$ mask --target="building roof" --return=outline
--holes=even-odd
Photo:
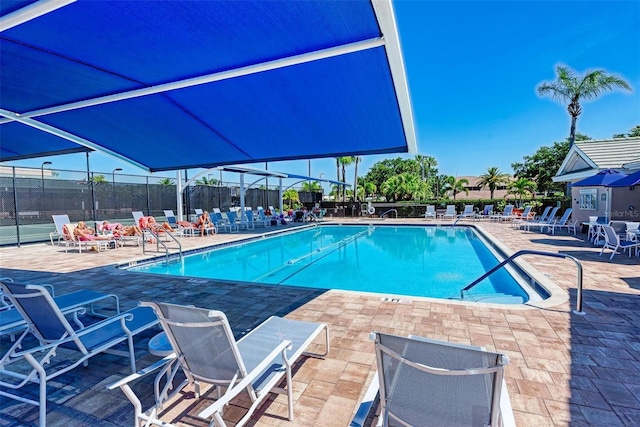
[[[577,141],[570,150],[553,179],[554,182],[568,182],[585,178],[605,169],[613,169],[627,173],[639,167],[640,138],[616,138],[612,139]]]
[[[393,8],[390,0],[346,2],[311,0],[303,2],[267,2],[260,0],[233,2],[205,1],[147,2],[119,1],[78,2],[26,0],[0,3],[0,75],[0,162],[89,149],[103,152],[152,172],[268,161],[417,151],[409,92]]]

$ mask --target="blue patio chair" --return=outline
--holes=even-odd
[[[567,232],[572,231],[575,236],[577,233],[577,228],[576,230],[577,221],[570,221],[569,218],[572,212],[573,208],[567,208],[563,214],[563,216],[557,221],[550,222],[547,226],[547,231],[551,231],[552,234],[555,234],[556,227],[557,229],[567,228]]]
[[[34,347],[24,340],[25,334],[13,345],[0,361],[0,392],[2,396],[39,407],[39,426],[46,427],[47,382],[69,371],[82,364],[86,366],[90,358],[104,352],[108,352],[130,358],[131,372],[136,371],[133,336],[157,324],[158,320],[153,311],[147,307],[138,307],[86,327],[72,326],[47,290],[42,286],[0,282],[0,287],[29,325],[30,331],[41,344]],[[10,390],[18,390],[30,383],[39,385],[39,400],[34,400],[23,393],[11,393]],[[112,349],[120,343],[127,343],[127,351]],[[77,308],[77,312],[84,313],[84,308]]]

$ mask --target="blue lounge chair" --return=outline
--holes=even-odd
[[[73,327],[45,288],[37,285],[27,285],[0,281],[0,287],[29,324],[30,331],[42,344],[31,348],[28,342],[22,339],[27,335],[23,334],[0,360],[0,392],[2,396],[39,407],[39,427],[46,427],[47,382],[69,371],[82,364],[86,366],[89,358],[104,352],[108,352],[129,357],[132,372],[136,371],[133,336],[157,324],[158,320],[152,310],[146,307],[138,307],[86,327]],[[34,400],[22,393],[10,393],[32,383],[39,384],[39,400]],[[117,351],[112,348],[121,343],[127,343],[127,351]],[[83,308],[76,311],[83,312]]]
[[[565,211],[562,217],[557,221],[550,222],[547,226],[547,231],[551,231],[552,234],[555,234],[556,227],[557,229],[567,228],[567,232],[572,231],[575,236],[577,232],[576,227],[577,221],[570,221],[569,218],[573,209],[568,207]]]

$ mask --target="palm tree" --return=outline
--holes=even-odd
[[[346,182],[346,166],[349,166],[354,161],[352,156],[347,156],[343,157],[336,158],[336,162],[338,169],[338,181]],[[346,197],[346,186],[343,185],[342,194],[342,200],[345,201]]]
[[[536,88],[540,96],[548,95],[564,103],[568,103],[567,110],[571,117],[571,126],[569,140],[571,148],[575,141],[576,124],[578,117],[582,112],[582,108],[580,104],[581,100],[591,100],[596,98],[605,92],[620,88],[631,91],[630,85],[624,80],[616,76],[607,74],[604,70],[587,71],[584,76],[579,76],[574,71],[567,67],[558,65],[556,68],[557,78],[555,82],[543,82]]]
[[[303,182],[301,186],[302,191],[309,192],[322,192],[322,187],[319,182],[315,181],[311,181],[313,182]]]
[[[163,178],[158,181],[158,184],[164,187],[171,186],[175,185],[173,179],[169,178]]]
[[[352,158],[355,165],[354,180],[354,184],[353,188],[354,190],[358,189],[358,163],[362,161],[361,157],[355,156],[352,157]],[[354,191],[354,202],[358,202],[358,191]]]
[[[488,186],[490,191],[490,198],[493,199],[495,189],[502,184],[507,184],[510,179],[510,175],[501,172],[498,167],[489,167],[486,173],[479,176],[479,179],[477,183],[478,186],[483,187]]]
[[[291,188],[283,192],[283,199],[288,200],[288,206],[290,210],[292,208],[292,204],[293,202],[297,202],[299,201],[299,197],[298,193],[295,189]]]
[[[210,186],[214,186],[218,184],[218,180],[214,178],[208,178],[204,176],[194,182],[197,185]]]
[[[520,201],[525,195],[529,194],[533,195],[537,187],[536,183],[526,178],[520,178],[515,181],[511,183],[508,194],[513,194],[517,196]]]
[[[445,180],[444,188],[448,191],[452,191],[453,199],[455,202],[457,193],[465,192],[468,196],[469,191],[467,188],[469,181],[465,178],[457,179],[453,176],[448,176]]]

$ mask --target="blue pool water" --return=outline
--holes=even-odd
[[[186,256],[180,262],[144,264],[129,269],[134,271],[158,274],[187,276],[269,284],[350,290],[400,295],[459,299],[461,289],[499,262],[472,227],[361,226],[321,226],[290,233],[286,233]],[[529,299],[528,294],[506,270],[502,269],[471,289],[464,300],[486,300],[490,302],[521,303]]]

